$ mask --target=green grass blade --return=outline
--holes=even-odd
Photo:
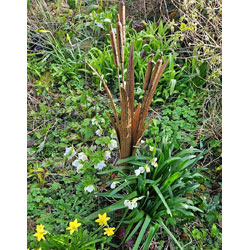
[[[138,230],[142,224],[143,223],[143,219],[141,219],[137,224],[132,231],[128,236],[125,241],[125,242],[129,241]],[[134,224],[133,222],[132,224]]]
[[[133,248],[133,250],[137,250],[141,242],[144,235],[149,224],[151,220],[150,216],[148,215],[147,215],[143,224],[141,230],[137,239]]]
[[[159,228],[159,224],[154,224],[156,225],[151,225],[150,228],[146,241],[144,245],[143,250],[147,250],[148,249],[151,242],[154,236],[158,230]]]
[[[180,244],[174,236],[167,227],[166,227],[161,218],[159,220],[160,225],[164,228],[164,229],[170,236],[180,249],[183,250],[183,249]]]

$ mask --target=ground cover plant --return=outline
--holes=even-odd
[[[150,14],[145,16],[143,4],[141,8],[141,29],[138,29],[138,15],[136,21],[129,6],[133,1],[126,2],[126,42],[124,46],[124,75],[128,74],[129,43],[134,45],[134,97],[136,106],[143,101],[145,94],[143,87],[148,60],[158,60],[163,52],[163,61],[169,60],[156,89],[148,115],[152,121],[138,145],[136,157],[119,162],[119,140],[106,113],[112,114],[108,97],[99,78],[95,76],[88,64],[92,66],[106,82],[114,96],[120,95],[116,68],[114,64],[110,39],[110,24],[116,24],[119,6],[100,1],[48,1],[38,0],[29,2],[28,11],[28,188],[28,249],[104,249],[135,248],[142,249],[221,249],[221,151],[220,102],[221,74],[219,69],[215,70],[220,60],[202,54],[202,47],[193,48],[186,54],[188,38],[200,33],[199,25],[195,31],[184,29],[183,22],[188,28],[192,19],[197,17],[189,11],[201,8],[192,4],[186,8],[184,18],[173,25],[163,18],[164,11],[159,16]],[[187,149],[194,152],[192,157],[183,163],[194,162],[185,169],[177,171],[177,162],[171,161],[164,166],[162,158],[169,157],[167,150],[161,148],[163,144],[162,140],[164,136],[168,136],[167,147],[171,148],[174,157]],[[159,202],[158,216],[151,214],[150,202]],[[218,43],[219,29],[215,33],[210,25],[208,31],[214,40]],[[187,191],[181,188],[185,182],[196,188]],[[106,225],[101,225],[95,220],[110,217]],[[121,112],[118,98],[113,98],[119,116]],[[217,46],[214,52],[210,50],[210,56],[219,55]],[[164,178],[157,171],[169,170]],[[216,13],[209,13],[220,19],[220,9]],[[164,182],[169,183],[169,188],[164,190]],[[136,218],[131,225],[129,216]],[[92,236],[86,241],[85,235]],[[204,39],[198,35],[200,43]],[[212,17],[209,25],[215,21]],[[130,168],[132,172],[123,171]]]

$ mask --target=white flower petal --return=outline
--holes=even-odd
[[[111,158],[111,152],[109,151],[105,151],[104,155],[104,159],[107,160]]]
[[[129,200],[125,200],[124,203],[124,205],[128,207],[130,203],[130,201]]]
[[[91,121],[92,125],[97,125],[98,123],[96,119],[97,118],[93,118]]]
[[[96,169],[102,170],[106,165],[104,162],[105,161],[102,161],[93,167]]]
[[[147,173],[151,172],[150,171],[150,169],[148,165],[146,164],[144,167]]]
[[[117,183],[113,182],[110,187],[112,188],[110,189],[115,189],[116,185],[116,184]]]
[[[112,139],[108,145],[108,147],[111,151],[115,148],[117,147],[117,141]]]
[[[132,210],[134,207],[133,203],[131,202],[129,202],[128,207],[128,208]]]
[[[92,185],[90,185],[86,187],[85,186],[84,191],[87,191],[91,193],[94,189],[94,186]]]
[[[70,148],[66,148],[65,151],[64,156],[68,156],[68,160],[72,159],[75,155],[76,153],[76,152],[73,147],[68,147]],[[71,151],[72,149],[72,151],[71,155],[69,155]]]
[[[102,134],[102,130],[98,129],[95,133],[97,134],[95,135],[101,136]]]
[[[82,152],[80,153],[78,153],[78,159],[84,161],[88,160],[88,157]]]
[[[136,176],[140,175],[140,173],[141,173],[139,169],[138,169],[134,171]]]
[[[139,169],[140,173],[144,173],[145,172],[145,168],[143,167],[139,167]]]
[[[133,203],[132,204],[133,208],[136,208],[138,204],[137,203],[137,202]]]

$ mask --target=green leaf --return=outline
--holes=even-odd
[[[165,192],[172,183],[181,176],[181,172],[177,172],[175,173],[163,183],[162,188],[161,186],[161,191],[164,192]]]
[[[167,210],[167,212],[172,218],[172,214],[170,209],[160,190],[157,186],[153,185],[152,186],[163,203]]]
[[[141,219],[137,224],[132,231],[128,236],[125,241],[125,242],[129,241],[138,230],[142,224],[143,223],[143,219]],[[128,228],[130,228],[131,230],[131,228],[134,223],[131,222],[131,223]]]
[[[180,244],[174,236],[167,227],[166,227],[161,218],[160,217],[159,222],[160,224],[163,228],[170,236],[180,249],[183,250],[183,249]]]
[[[176,79],[171,79],[170,82],[170,95],[172,95],[174,91],[176,83]]]
[[[145,250],[149,249],[149,246],[154,236],[157,232],[159,228],[159,224],[157,222],[155,225],[151,225],[149,231],[149,233],[148,233],[146,241],[144,245],[143,250]]]
[[[106,212],[107,213],[115,211],[119,209],[125,208],[124,203],[125,200],[129,200],[135,198],[137,196],[137,192],[135,191],[130,194],[126,196],[121,200],[109,206],[99,210],[91,214],[87,217],[89,220],[93,220],[94,219],[99,215],[97,214],[102,214]]]
[[[151,220],[150,216],[148,215],[147,215],[143,224],[141,230],[137,239],[133,248],[133,250],[137,250],[141,242],[144,235],[149,224]]]

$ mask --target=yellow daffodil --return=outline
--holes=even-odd
[[[44,232],[44,225],[41,224],[36,226],[36,231],[39,232]]]
[[[81,224],[82,223],[78,223],[77,220],[76,218],[74,221],[69,223],[69,227],[65,229],[70,230],[70,234],[72,235],[73,234],[76,229],[77,231],[77,229]]]
[[[98,215],[99,218],[95,220],[95,222],[99,223],[100,227],[102,225],[107,225],[107,221],[111,218],[110,217],[106,217],[107,215],[105,212],[103,215],[99,214]]]
[[[47,233],[48,232],[43,232],[39,231],[41,232],[37,232],[33,235],[38,238],[37,239],[38,241],[42,240],[40,239],[45,240],[44,234],[45,236]]]
[[[111,236],[115,233],[114,232],[115,228],[114,227],[112,228],[104,228],[105,232],[104,231],[104,235]]]

